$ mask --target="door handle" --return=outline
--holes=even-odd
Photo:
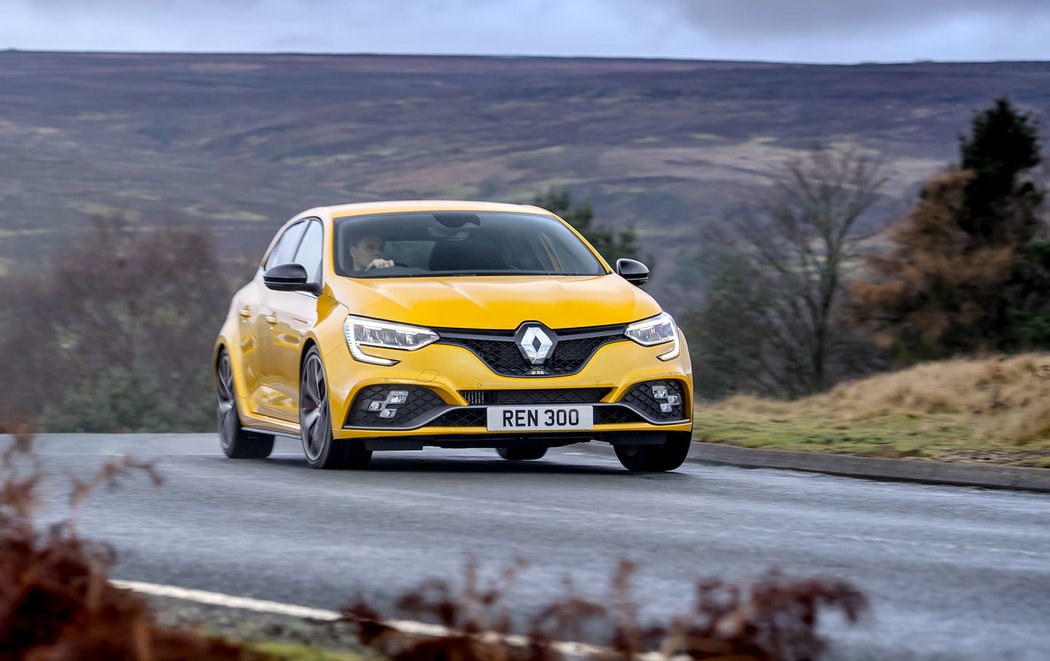
[[[239,316],[247,320],[251,315],[251,308],[247,306],[243,306],[245,307],[240,308],[238,312]]]
[[[271,325],[275,325],[278,321],[278,317],[270,315],[266,315],[265,318],[266,322]]]

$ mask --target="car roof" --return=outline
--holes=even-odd
[[[360,215],[408,212],[445,211],[483,211],[513,213],[540,213],[546,215],[552,215],[549,211],[533,205],[526,205],[473,201],[451,200],[404,200],[402,201],[388,201],[347,204],[322,207],[329,217],[336,218]]]

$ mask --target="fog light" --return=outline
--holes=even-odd
[[[391,391],[387,396],[385,403],[399,405],[407,402],[408,395],[408,391]]]
[[[673,405],[679,405],[681,401],[680,395],[668,395],[666,399],[668,404]]]
[[[371,412],[378,411],[383,408],[383,402],[381,402],[376,400],[368,402],[367,410]]]
[[[668,403],[661,403],[660,408],[661,412],[667,414],[673,412],[673,406]]]
[[[384,409],[379,413],[379,417],[387,419],[392,418],[396,415],[396,410],[392,409]]]
[[[657,385],[651,387],[652,394],[654,398],[658,400],[662,400],[667,398],[667,390],[666,386],[662,385]]]

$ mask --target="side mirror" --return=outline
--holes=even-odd
[[[647,282],[649,278],[649,270],[643,263],[631,259],[621,258],[616,261],[616,272],[629,282],[637,286],[641,286]]]
[[[317,294],[317,284],[308,282],[308,276],[304,267],[297,263],[288,263],[275,266],[264,273],[263,279],[267,288],[279,291],[305,291]]]

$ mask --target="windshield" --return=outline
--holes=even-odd
[[[556,219],[548,216],[522,213],[478,212],[413,212],[339,218],[335,220],[334,257],[335,270],[339,275],[360,278],[490,275],[604,275],[605,271],[600,262],[577,236]]]

